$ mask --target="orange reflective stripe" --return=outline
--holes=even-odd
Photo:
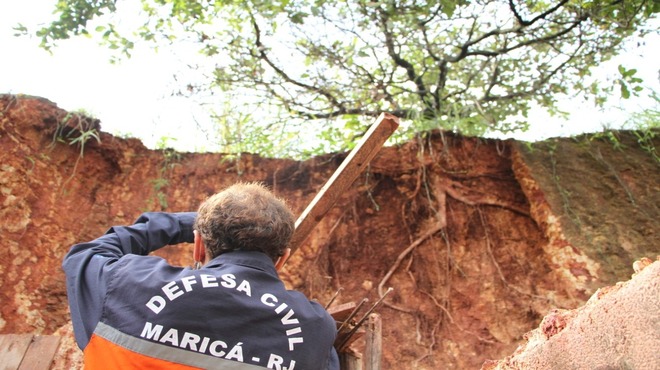
[[[221,358],[165,345],[152,341],[126,334],[106,324],[99,322],[84,352],[86,369],[121,369],[128,368],[151,369],[174,369],[178,370],[195,369],[224,370],[259,370],[265,367]]]
[[[92,335],[90,340],[84,351],[84,365],[85,370],[108,369],[129,369],[133,368],[146,369],[166,369],[183,370],[198,369],[200,368],[174,363],[169,361],[146,356],[129,350],[124,348],[96,335]]]

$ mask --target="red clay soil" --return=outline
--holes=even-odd
[[[551,369],[656,369],[660,367],[660,265],[660,256],[658,262],[652,263],[651,259],[645,258],[636,262],[636,272],[630,281],[599,289],[584,306],[574,310],[554,310],[542,320],[538,328],[526,335],[524,343],[510,356],[498,362],[489,362],[483,366],[481,370]]]
[[[559,324],[545,325],[551,331],[568,319],[556,313],[581,307],[597,289],[630,278],[630,267],[637,258],[659,255],[660,166],[630,132],[614,133],[625,150],[617,150],[609,141],[594,138],[560,139],[534,144],[463,137],[448,133],[426,133],[400,146],[384,148],[290,260],[282,276],[289,287],[298,289],[325,304],[339,288],[343,289],[335,304],[358,301],[365,297],[374,303],[388,287],[395,288],[378,311],[383,317],[383,369],[479,369],[485,361],[505,358],[525,343],[525,333],[537,327],[550,312]],[[26,96],[0,95],[0,235],[0,333],[60,334],[64,339],[54,369],[77,368],[80,364],[80,354],[72,340],[61,261],[71,244],[95,238],[112,225],[131,223],[143,211],[193,211],[204,198],[237,181],[262,181],[300,213],[344,159],[347,153],[330,154],[305,161],[265,158],[247,153],[235,158],[219,154],[147,150],[138,140],[118,138],[103,132],[98,143],[93,137],[82,147],[74,140],[90,129],[99,128],[99,121],[66,113],[48,100]],[[177,265],[191,264],[191,246],[167,247],[158,254]],[[657,312],[650,316],[656,335],[660,326]],[[660,347],[657,334],[651,345]]]

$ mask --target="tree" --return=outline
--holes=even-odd
[[[660,9],[660,3],[653,0],[563,0],[559,1],[503,0],[379,1],[350,0],[338,1],[314,0],[249,1],[209,0],[142,0],[141,27],[121,33],[112,15],[120,5],[113,0],[59,0],[56,12],[60,18],[37,32],[47,49],[58,40],[79,34],[100,33],[109,46],[129,55],[137,40],[158,43],[192,39],[214,64],[212,81],[202,86],[190,86],[193,91],[222,91],[227,107],[220,115],[229,124],[239,122],[243,136],[246,126],[264,134],[285,133],[289,139],[297,137],[296,125],[317,123],[315,130],[326,140],[344,145],[353,140],[344,134],[358,135],[383,110],[412,121],[408,134],[434,128],[450,129],[476,135],[489,131],[508,131],[526,127],[525,117],[534,104],[556,113],[557,99],[562,96],[584,93],[601,105],[604,100],[596,82],[587,82],[591,68],[619,53],[623,40],[634,34],[647,32],[641,26]],[[268,126],[254,124],[263,118],[259,112],[266,112]],[[232,137],[239,126],[229,126]],[[627,81],[634,77],[625,69]]]

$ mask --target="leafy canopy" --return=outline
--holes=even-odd
[[[321,139],[322,151],[347,149],[382,110],[409,120],[413,124],[398,133],[405,136],[433,128],[456,130],[468,135],[481,135],[488,131],[508,131],[526,128],[525,116],[535,104],[557,114],[558,97],[584,93],[602,105],[609,93],[590,80],[590,69],[616,55],[626,37],[644,32],[642,24],[660,10],[660,2],[649,0],[572,0],[550,1],[512,0],[442,0],[438,1],[290,0],[271,1],[189,0],[141,0],[142,11],[135,15],[141,22],[134,27],[120,32],[121,20],[113,16],[124,3],[113,0],[59,0],[55,14],[60,17],[37,32],[45,49],[73,35],[99,33],[107,45],[129,57],[137,42],[151,42],[155,46],[186,41],[193,41],[207,58],[210,79],[189,89],[220,107],[218,139],[225,149],[285,155],[291,146],[308,144],[310,135]],[[620,91],[625,98],[640,87],[635,71],[621,68]]]

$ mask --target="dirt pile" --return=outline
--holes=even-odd
[[[384,148],[288,263],[282,277],[291,286],[324,303],[343,287],[336,304],[368,298],[373,302],[389,287],[395,288],[380,311],[383,317],[384,369],[480,368],[484,361],[509,356],[548,312],[578,308],[599,288],[627,279],[633,260],[659,254],[660,176],[658,165],[629,132],[616,134],[625,151],[616,150],[608,140],[586,138],[554,140],[531,146],[510,141],[484,140],[436,132],[423,135],[400,146]],[[344,159],[347,153],[332,154],[303,161],[268,159],[248,154],[237,156],[147,150],[138,140],[118,138],[101,132],[97,141],[93,134],[99,122],[64,111],[45,99],[10,95],[0,96],[0,280],[0,333],[57,333],[71,339],[61,259],[72,244],[98,237],[111,225],[131,223],[142,211],[193,211],[204,198],[237,181],[262,181],[290,203],[296,213],[300,213]],[[159,254],[178,266],[191,264],[191,248],[187,245],[159,250]],[[69,340],[61,349],[57,367],[70,368],[81,360]]]
[[[660,363],[660,256],[657,262],[651,264],[651,260],[647,258],[636,263],[638,271],[630,281],[599,289],[584,306],[574,310],[554,310],[543,319],[539,327],[525,336],[525,342],[510,356],[498,362],[490,362],[481,367],[484,370],[536,369],[657,369]]]

